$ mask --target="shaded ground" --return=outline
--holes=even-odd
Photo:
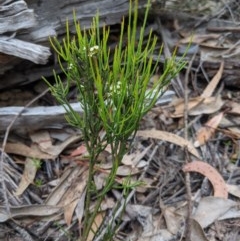
[[[151,13],[149,25],[159,37],[159,46],[163,42],[165,46],[163,57],[168,57],[178,45],[178,57],[187,51],[186,57],[188,64],[186,68],[172,83],[165,101],[159,100],[159,104],[145,116],[141,123],[140,130],[134,142],[133,149],[124,159],[118,171],[118,178],[116,182],[121,183],[131,172],[131,179],[145,183],[128,192],[129,200],[126,207],[126,211],[122,216],[118,212],[123,200],[121,189],[116,189],[107,195],[102,207],[102,211],[96,219],[96,225],[101,227],[97,236],[107,232],[107,224],[120,220],[121,224],[116,233],[115,240],[161,240],[165,241],[184,240],[184,235],[190,198],[186,191],[187,181],[186,174],[190,172],[190,180],[193,217],[192,221],[192,240],[207,241],[219,240],[234,241],[240,240],[239,226],[240,222],[239,199],[240,195],[239,184],[240,173],[239,164],[239,138],[240,134],[239,123],[240,108],[239,99],[239,31],[240,11],[237,2],[231,1],[227,4],[211,1],[201,2],[180,4],[168,2],[164,9],[157,5]],[[21,125],[9,134],[2,158],[3,165],[1,172],[6,184],[1,186],[0,227],[0,240],[77,240],[84,204],[84,190],[87,177],[87,167],[84,163],[85,150],[81,134],[69,127],[57,128],[61,121],[53,128],[42,128],[36,132],[29,132]],[[27,86],[1,92],[0,106],[24,106],[45,88],[40,81]],[[96,175],[96,186],[101,190],[107,170],[111,167],[107,150],[101,156],[100,168]],[[47,106],[56,104],[54,99],[48,93],[35,102],[34,106]],[[117,41],[119,26],[112,26],[112,42]],[[196,163],[189,167],[184,164],[200,159],[211,166],[206,166]],[[2,132],[1,142],[7,134]],[[74,102],[75,92],[73,88],[72,97]],[[7,203],[11,206],[9,211]]]

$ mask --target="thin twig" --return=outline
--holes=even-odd
[[[190,179],[190,175],[189,172],[186,172],[185,175],[185,181],[187,196],[188,203],[188,207],[185,230],[185,240],[187,241],[191,241],[192,224],[191,220],[192,212],[192,199]],[[189,63],[185,76],[184,83],[184,136],[185,140],[188,140],[188,78],[195,55],[194,55]],[[190,160],[187,148],[185,148],[185,164],[187,164]]]
[[[13,119],[7,128],[5,133],[1,150],[0,169],[0,181],[2,185],[3,195],[6,205],[6,209],[8,214],[10,215],[10,207],[7,195],[6,187],[4,177],[4,169],[3,165],[4,161],[4,153],[6,146],[8,137],[11,129],[17,119],[24,111],[24,110],[30,106],[36,101],[43,96],[48,92],[48,89],[47,89],[33,99],[25,105],[22,109]]]

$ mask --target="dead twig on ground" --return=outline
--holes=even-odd
[[[13,119],[12,121],[7,128],[5,133],[1,150],[0,167],[0,181],[2,185],[2,189],[4,200],[6,205],[6,209],[9,216],[10,214],[10,207],[7,195],[6,185],[5,185],[3,165],[4,161],[4,153],[8,138],[10,131],[14,123],[17,119],[24,111],[24,110],[30,106],[36,101],[45,95],[48,91],[48,89],[47,89],[41,93],[32,100],[25,106],[23,108]]]
[[[185,173],[185,182],[187,197],[188,205],[188,209],[186,223],[185,233],[185,237],[186,241],[191,241],[191,237],[192,227],[191,223],[192,209],[191,187],[190,180],[190,175],[189,173]],[[185,140],[188,140],[188,78],[195,55],[194,55],[189,63],[185,76],[184,83],[184,136]],[[187,148],[185,148],[185,163],[187,164],[190,160]]]

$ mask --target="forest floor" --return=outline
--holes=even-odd
[[[128,178],[134,181],[142,181],[141,185],[129,191],[124,215],[117,214],[123,198],[122,189],[114,189],[106,195],[99,214],[96,218],[94,231],[107,232],[107,223],[110,218],[121,223],[113,240],[146,241],[184,241],[190,232],[192,241],[240,241],[240,235],[240,140],[240,67],[240,44],[239,39],[240,7],[237,1],[191,1],[189,6],[185,0],[182,4],[169,1],[167,6],[153,8],[150,13],[149,26],[159,38],[159,45],[164,44],[163,58],[170,57],[177,46],[177,56],[181,57],[187,51],[186,58],[187,64],[184,70],[173,80],[166,93],[143,119],[131,150],[124,158],[118,170],[116,183]],[[0,240],[28,240],[51,241],[78,240],[83,215],[85,191],[87,176],[86,149],[80,132],[64,124],[63,118],[55,118],[55,128],[44,125],[36,131],[28,132],[23,120],[18,128],[11,129],[11,126],[1,133],[1,141],[4,147],[1,151],[1,175],[5,180],[1,187],[0,226]],[[46,88],[42,80],[30,84],[6,90],[0,93],[0,107],[26,106],[31,100],[37,99],[29,108],[54,106],[56,102],[49,92],[36,97],[37,90]],[[100,168],[95,175],[96,188],[101,189],[108,171],[111,167],[108,149],[101,154]],[[120,26],[112,26],[111,38],[117,41]],[[87,241],[95,240],[92,232]],[[20,113],[15,120],[17,122],[21,117]],[[76,97],[73,88],[72,99]]]

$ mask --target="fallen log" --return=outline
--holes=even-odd
[[[42,106],[38,107],[27,107],[29,108],[21,107],[6,107],[0,108],[0,132],[4,132],[16,116],[18,116],[15,121],[11,129],[14,130],[18,130],[21,132],[27,132],[35,130],[44,129],[55,129],[62,128],[67,125],[66,121],[64,115],[65,117],[66,112],[63,106]],[[173,91],[166,91],[159,99],[156,103],[162,105],[170,102],[175,94]],[[82,109],[79,103],[71,103],[73,110],[81,114],[82,113]]]
[[[49,37],[56,36],[60,39],[66,34],[66,20],[68,19],[70,30],[74,34],[73,10],[75,12],[77,20],[79,20],[82,27],[86,29],[90,28],[92,19],[98,11],[100,20],[100,25],[113,25],[121,22],[123,16],[128,14],[129,0],[120,0],[116,1],[110,0],[72,0],[68,1],[46,0],[31,1],[29,0],[17,0],[13,1],[5,0],[0,0],[0,90],[23,84],[29,84],[28,75],[23,78],[18,78],[18,75],[23,76],[23,72],[29,72],[29,70],[38,68],[40,80],[42,75],[49,76],[56,67],[56,63],[50,49]],[[147,0],[139,0],[139,8],[143,8]],[[46,71],[46,63],[51,71],[43,73],[42,66]]]

